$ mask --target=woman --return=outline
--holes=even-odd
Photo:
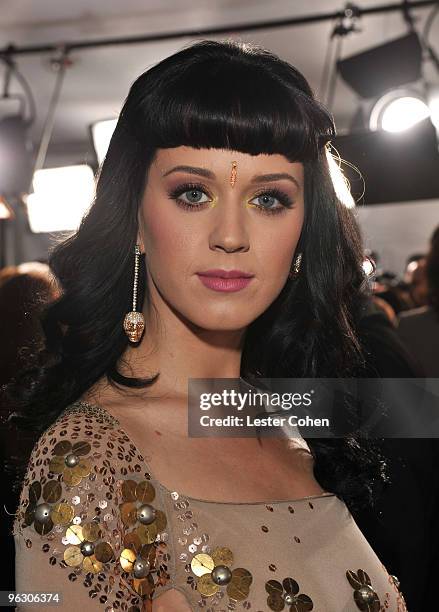
[[[370,501],[383,476],[382,461],[363,441],[314,439],[290,446],[278,438],[188,438],[187,433],[188,378],[237,378],[244,386],[260,377],[351,376],[361,370],[363,359],[355,331],[355,312],[367,287],[358,232],[349,212],[336,197],[329,169],[328,143],[335,131],[330,115],[316,101],[305,79],[295,68],[263,49],[231,42],[201,41],[162,61],[140,76],[130,89],[99,176],[95,201],[77,233],[55,249],[50,261],[64,294],[47,312],[48,360],[22,389],[22,420],[43,432],[29,462],[15,526],[17,589],[56,591],[63,596],[63,609],[186,611],[206,607],[210,610],[406,610],[399,589],[358,529],[347,507]],[[239,279],[218,279],[216,270],[238,270]]]

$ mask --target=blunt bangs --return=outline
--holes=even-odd
[[[317,159],[321,150],[336,134],[332,116],[314,97],[306,81],[294,67],[263,49],[228,41],[226,54],[222,43],[220,54],[215,41],[202,41],[191,47],[192,62],[185,62],[186,49],[181,51],[181,66],[175,60],[167,67],[167,58],[139,77],[132,87],[139,90],[141,105],[134,109],[138,118],[142,117],[141,126],[137,120],[135,128],[137,139],[141,138],[148,148],[168,148],[184,145],[196,148],[215,148],[235,150],[254,155],[261,153],[282,154],[291,162],[298,161],[303,162]],[[160,67],[160,79],[156,77],[157,67]],[[193,51],[200,48],[199,56]],[[126,116],[126,121],[133,125]]]

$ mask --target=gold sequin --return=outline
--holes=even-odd
[[[44,500],[49,503],[56,503],[60,499],[62,492],[62,488],[61,484],[57,481],[52,480],[47,482],[44,486],[42,492]]]
[[[89,443],[85,441],[81,441],[83,442],[77,442],[73,445],[72,450],[73,454],[81,456],[87,455],[91,452],[91,447]]]
[[[231,599],[239,600],[243,600],[248,597],[250,586],[252,582],[252,575],[246,568],[236,568],[231,571],[229,565],[233,564],[233,553],[228,547],[216,547],[213,551],[211,555],[204,553],[199,553],[192,558],[190,565],[191,570],[198,578],[196,585],[197,590],[204,596],[210,596],[220,591],[221,586],[226,586],[226,592]]]
[[[369,612],[379,612],[381,606],[378,594],[372,589],[370,577],[364,570],[358,569],[356,573],[351,570],[346,570],[346,575],[347,579],[354,590],[353,597],[356,604],[359,609]]]
[[[265,589],[269,595],[267,599],[267,604],[270,609],[276,612],[282,611],[286,603],[291,611],[298,612],[306,612],[312,610],[314,605],[310,597],[305,594],[299,594],[299,584],[292,577],[286,577],[281,583],[276,580],[270,580],[265,583]]]
[[[49,468],[50,472],[57,474],[61,473],[64,471],[65,465],[64,457],[63,456],[55,455],[51,460],[49,464]]]
[[[135,501],[136,499],[136,492],[137,484],[135,481],[131,480],[125,480],[122,485],[122,493],[124,501]]]
[[[153,543],[157,535],[157,527],[154,522],[150,524],[148,525],[141,525],[137,527],[136,532],[139,537],[142,544],[148,544]]]
[[[139,537],[137,533],[133,532],[130,532],[124,536],[124,546],[125,548],[140,549],[141,545],[140,537]]]
[[[132,568],[136,558],[136,554],[131,548],[127,548],[122,551],[122,552],[120,556],[120,563],[124,571],[130,572]]]
[[[108,542],[99,542],[95,548],[95,556],[97,560],[103,563],[109,562],[114,556],[114,552],[111,546]]]
[[[76,567],[81,565],[84,558],[80,550],[77,546],[70,546],[65,549],[64,554],[64,561],[71,567]]]
[[[120,505],[120,512],[123,523],[127,526],[133,526],[137,521],[137,508],[135,502],[126,502]]]
[[[52,520],[55,525],[63,525],[67,524],[71,522],[74,516],[74,511],[73,507],[65,503],[58,503],[53,508],[51,516]]]
[[[101,528],[97,523],[92,521],[92,522],[84,524],[82,527],[82,533],[83,539],[89,541],[93,542],[97,540],[101,535]]]
[[[247,598],[249,594],[250,586],[252,582],[252,577],[251,573],[247,570],[243,568],[237,568],[232,571],[232,577],[230,582],[227,586],[226,590],[228,595],[232,598],[238,600],[243,600]]]
[[[224,547],[217,547],[212,553],[212,558],[215,565],[222,565],[231,566],[233,563],[233,555],[232,551],[228,548]]]
[[[66,534],[65,536],[67,540],[70,544],[75,545],[80,544],[85,538],[83,537],[82,528],[80,525],[72,525],[66,530]]]
[[[137,593],[142,596],[147,596],[151,594],[154,589],[154,582],[150,573],[146,578],[142,579],[133,579],[133,585]]]
[[[191,568],[194,574],[199,577],[203,575],[211,572],[215,566],[215,563],[213,559],[209,554],[199,553],[192,558],[191,563]]]
[[[100,573],[98,572],[102,571],[103,566],[101,562],[97,561],[97,560],[94,555],[86,557],[83,560],[83,567],[86,572],[91,572],[95,574]]]
[[[72,447],[71,443],[68,441],[59,441],[55,446],[53,450],[53,454],[58,456],[62,456],[65,455],[71,451]]]
[[[153,501],[155,497],[155,490],[153,486],[150,482],[146,481],[141,481],[143,482],[138,483],[135,489],[135,499],[143,503],[149,503]]]
[[[197,584],[197,589],[202,595],[206,596],[210,596],[216,593],[220,589],[219,585],[215,584],[213,581],[210,573],[206,573],[199,577]]]

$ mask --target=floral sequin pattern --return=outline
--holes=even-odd
[[[188,574],[186,581],[190,588],[200,594],[197,604],[201,608],[209,606],[208,611],[212,610],[221,605],[219,609],[223,609],[221,601],[227,595],[229,599],[227,609],[232,610],[239,604],[245,609],[250,609],[251,603],[247,599],[253,578],[250,572],[244,568],[232,568],[233,562],[233,554],[228,548],[211,546],[209,533],[201,530],[194,518],[189,499],[173,490],[170,494],[176,516],[177,522],[181,524],[181,531],[176,533],[176,541],[179,551],[177,555],[177,560],[184,565],[184,569]]]
[[[152,594],[157,584],[164,585],[170,579],[165,562],[157,565],[157,550],[160,545],[166,547],[167,534],[163,531],[167,524],[166,514],[152,505],[156,495],[155,489],[151,482],[144,480],[137,482],[131,479],[123,480],[120,485],[123,502],[119,507],[121,519],[126,529],[134,528],[124,533],[124,547],[119,557],[119,561],[122,568],[128,575],[136,592],[143,596]]]
[[[73,444],[67,440],[62,440],[56,444],[53,450],[53,457],[49,465],[50,471],[55,474],[62,473],[62,478],[65,483],[70,486],[79,485],[83,478],[87,477],[91,471],[91,461],[85,457],[90,453],[91,447],[89,443],[85,441],[80,441]]]
[[[267,604],[270,609],[276,612],[286,609],[290,612],[307,612],[313,610],[314,605],[312,600],[307,594],[301,593],[298,582],[290,577],[285,577],[281,583],[276,580],[270,580],[265,583],[265,589],[268,593]]]
[[[31,455],[14,526],[14,535],[24,536],[27,549],[37,546],[46,554],[49,565],[58,565],[66,570],[66,579],[83,584],[90,598],[97,598],[105,612],[121,610],[140,611],[146,598],[152,599],[157,587],[166,583],[169,578],[167,567],[170,557],[167,551],[166,534],[160,532],[166,524],[166,518],[158,508],[147,505],[153,490],[149,482],[151,476],[145,469],[144,459],[114,418],[105,410],[85,402],[77,402],[70,406],[40,438]]]
[[[66,534],[63,539],[63,543],[69,545],[64,552],[64,561],[71,567],[81,567],[86,571],[96,574],[103,570],[104,564],[114,560],[114,552],[110,543],[102,540],[102,532],[99,523],[95,522],[90,522],[83,525],[72,525],[66,530]]]
[[[213,550],[211,555],[204,553],[196,554],[191,561],[191,569],[197,578],[196,583],[196,587],[199,592],[207,598],[215,594],[224,586],[228,597],[238,601],[247,599],[253,578],[250,572],[246,568],[239,567],[232,570],[233,560],[233,553],[228,547],[217,547]]]
[[[60,522],[58,510],[62,505],[55,506],[53,505],[61,498],[62,492],[62,487],[60,483],[55,481],[47,481],[44,485],[39,481],[34,481],[29,487],[28,494],[27,507],[24,513],[24,526],[33,526],[35,530],[38,534],[43,535],[50,533],[56,523]]]
[[[354,600],[358,608],[363,611],[372,612],[380,612],[381,604],[377,593],[372,587],[369,575],[363,569],[358,569],[357,572],[350,570],[345,571],[347,579],[354,590],[353,595]]]
[[[154,542],[158,533],[164,531],[167,521],[165,514],[151,504],[155,497],[155,489],[151,482],[144,480],[139,482],[129,479],[123,481],[121,486],[123,502],[120,506],[120,515],[125,526],[129,528],[135,526],[135,532],[138,536],[141,544],[149,544]]]

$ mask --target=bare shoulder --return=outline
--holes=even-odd
[[[32,452],[23,485],[13,531],[16,546],[17,590],[52,591],[63,592],[63,611],[72,612],[78,609],[101,610],[104,604],[112,609],[129,602],[140,609],[144,595],[156,597],[170,578],[163,564],[163,557],[167,554],[166,545],[159,536],[167,524],[165,509],[160,496],[156,496],[146,465],[132,443],[109,413],[91,405],[85,405],[79,400],[66,408],[55,421],[39,438]],[[146,508],[154,519],[145,529],[138,519],[138,512],[145,497],[155,504]],[[140,579],[134,572],[136,559],[140,556],[150,569]]]

